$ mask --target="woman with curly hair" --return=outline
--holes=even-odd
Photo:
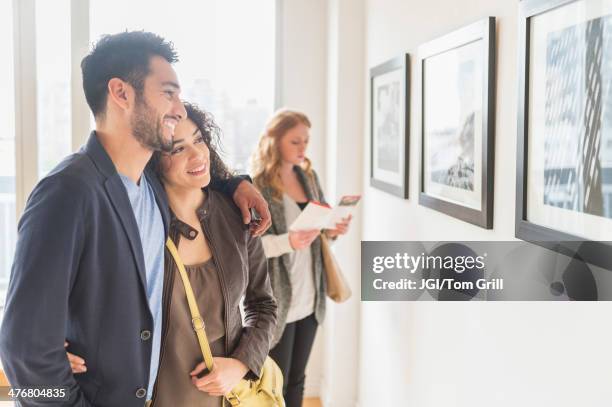
[[[288,231],[288,227],[299,215],[309,201],[325,201],[318,177],[305,153],[310,139],[309,131],[312,124],[305,114],[290,110],[280,110],[273,115],[260,138],[258,147],[252,158],[252,174],[255,186],[259,188],[267,202],[272,216],[272,225],[262,238],[274,295],[278,304],[278,320],[270,354],[282,370],[284,378],[284,396],[287,407],[300,407],[302,403],[306,367],[313,344],[317,326],[323,322],[325,311],[325,282],[321,249],[320,230]],[[337,229],[323,230],[328,238],[334,239],[348,231],[350,217],[335,225]]]
[[[223,398],[242,378],[257,379],[268,353],[276,321],[276,303],[272,295],[261,238],[253,236],[243,222],[240,210],[228,197],[208,187],[211,177],[216,180],[229,178],[230,174],[215,149],[219,131],[210,115],[191,104],[185,103],[188,118],[176,125],[173,149],[168,153],[155,153],[147,169],[158,175],[166,191],[171,212],[169,236],[176,246],[186,269],[201,314],[214,360],[214,369],[209,373],[202,360],[202,353],[194,329],[184,287],[171,253],[166,249],[163,303],[163,325],[159,369],[152,399],[153,407],[198,406],[219,407],[223,406]],[[244,323],[240,309],[241,303],[244,309]]]

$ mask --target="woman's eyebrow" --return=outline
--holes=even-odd
[[[184,142],[184,139],[174,139],[173,142],[173,146],[180,143]],[[201,131],[198,129],[196,129],[192,135],[192,136],[196,136],[197,133]]]

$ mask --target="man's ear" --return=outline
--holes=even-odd
[[[118,78],[113,78],[107,83],[108,95],[108,102],[114,103],[115,105],[124,110],[129,109],[132,104],[134,94],[132,86],[126,82]]]

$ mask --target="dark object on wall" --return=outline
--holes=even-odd
[[[370,185],[382,190],[406,199],[408,198],[409,154],[409,100],[410,82],[409,55],[405,54],[370,69],[370,88],[371,92],[370,103],[370,146],[371,150],[370,161]]]
[[[520,3],[518,139],[517,146],[517,183],[515,227],[516,237],[577,258],[612,271],[612,137],[612,17],[605,2],[590,0],[525,0]]]
[[[465,221],[489,229],[493,228],[495,97],[495,17],[489,17],[424,44],[419,47],[422,86],[421,95],[421,150],[419,203],[428,207]]]

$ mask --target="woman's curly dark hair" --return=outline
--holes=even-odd
[[[226,180],[232,177],[232,173],[222,160],[218,152],[220,144],[220,137],[221,131],[215,122],[211,114],[199,108],[195,103],[183,102],[187,113],[187,119],[191,120],[200,131],[207,146],[210,152],[210,166],[211,182],[215,181]],[[162,152],[156,151],[153,155],[149,164],[162,182],[163,180],[163,169],[161,160]]]

